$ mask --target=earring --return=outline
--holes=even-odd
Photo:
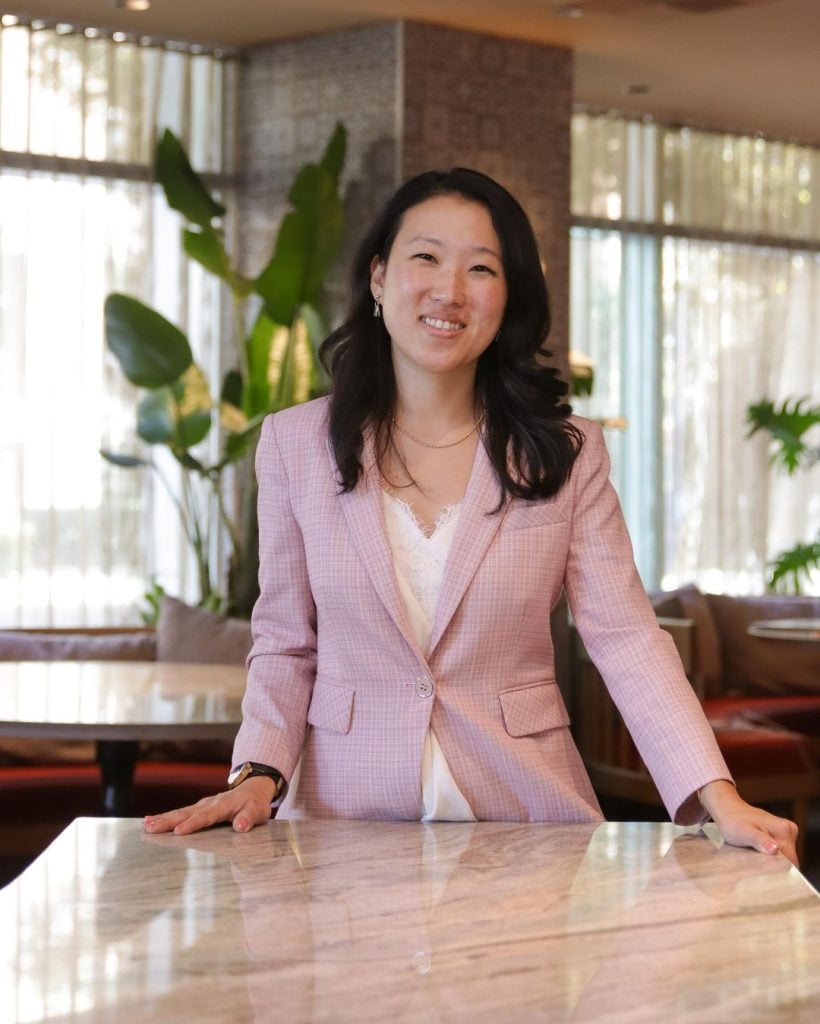
[[[382,315],[381,310],[381,306],[378,298],[374,297],[374,303],[373,314],[372,314],[374,318],[381,318]]]

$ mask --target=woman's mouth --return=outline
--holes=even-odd
[[[420,317],[422,323],[437,330],[453,331],[462,329],[466,326],[463,322],[446,320],[425,316]]]

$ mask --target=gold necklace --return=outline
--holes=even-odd
[[[414,442],[424,447],[431,449],[447,449],[461,444],[474,434],[479,428],[484,418],[482,414],[468,433],[455,441],[443,444],[435,444],[424,441],[411,434],[399,425],[395,417],[391,417],[392,423],[399,432]]]

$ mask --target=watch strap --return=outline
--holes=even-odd
[[[233,768],[228,777],[228,789],[234,789],[248,778],[257,777],[267,777],[273,780],[276,788],[271,803],[272,808],[277,808],[284,800],[287,790],[287,783],[281,772],[270,766],[255,762],[247,761]]]

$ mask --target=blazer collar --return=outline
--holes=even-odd
[[[362,457],[363,473],[357,486],[351,491],[339,495],[342,510],[357,553],[381,601],[420,662],[426,665],[426,659],[417,644],[404,601],[399,590],[392,555],[387,536],[380,479],[376,464],[372,431],[365,430]],[[337,468],[329,439],[328,450],[334,474],[337,477]]]
[[[490,514],[498,507],[501,494],[498,479],[483,443],[479,443],[455,532],[445,565],[432,628],[428,657],[431,657],[455,613],[468,587],[496,534],[509,501],[506,494],[498,514]]]
[[[498,505],[500,494],[498,479],[483,444],[478,445],[457,525],[445,565],[431,635],[427,656],[418,648],[403,599],[400,593],[385,525],[382,492],[375,456],[372,433],[366,430],[362,454],[363,475],[355,490],[338,496],[354,545],[379,597],[409,645],[421,662],[426,664],[442,637],[496,533],[509,499],[505,497],[502,509],[495,515],[490,514]],[[334,473],[336,468],[329,440],[328,449]]]

